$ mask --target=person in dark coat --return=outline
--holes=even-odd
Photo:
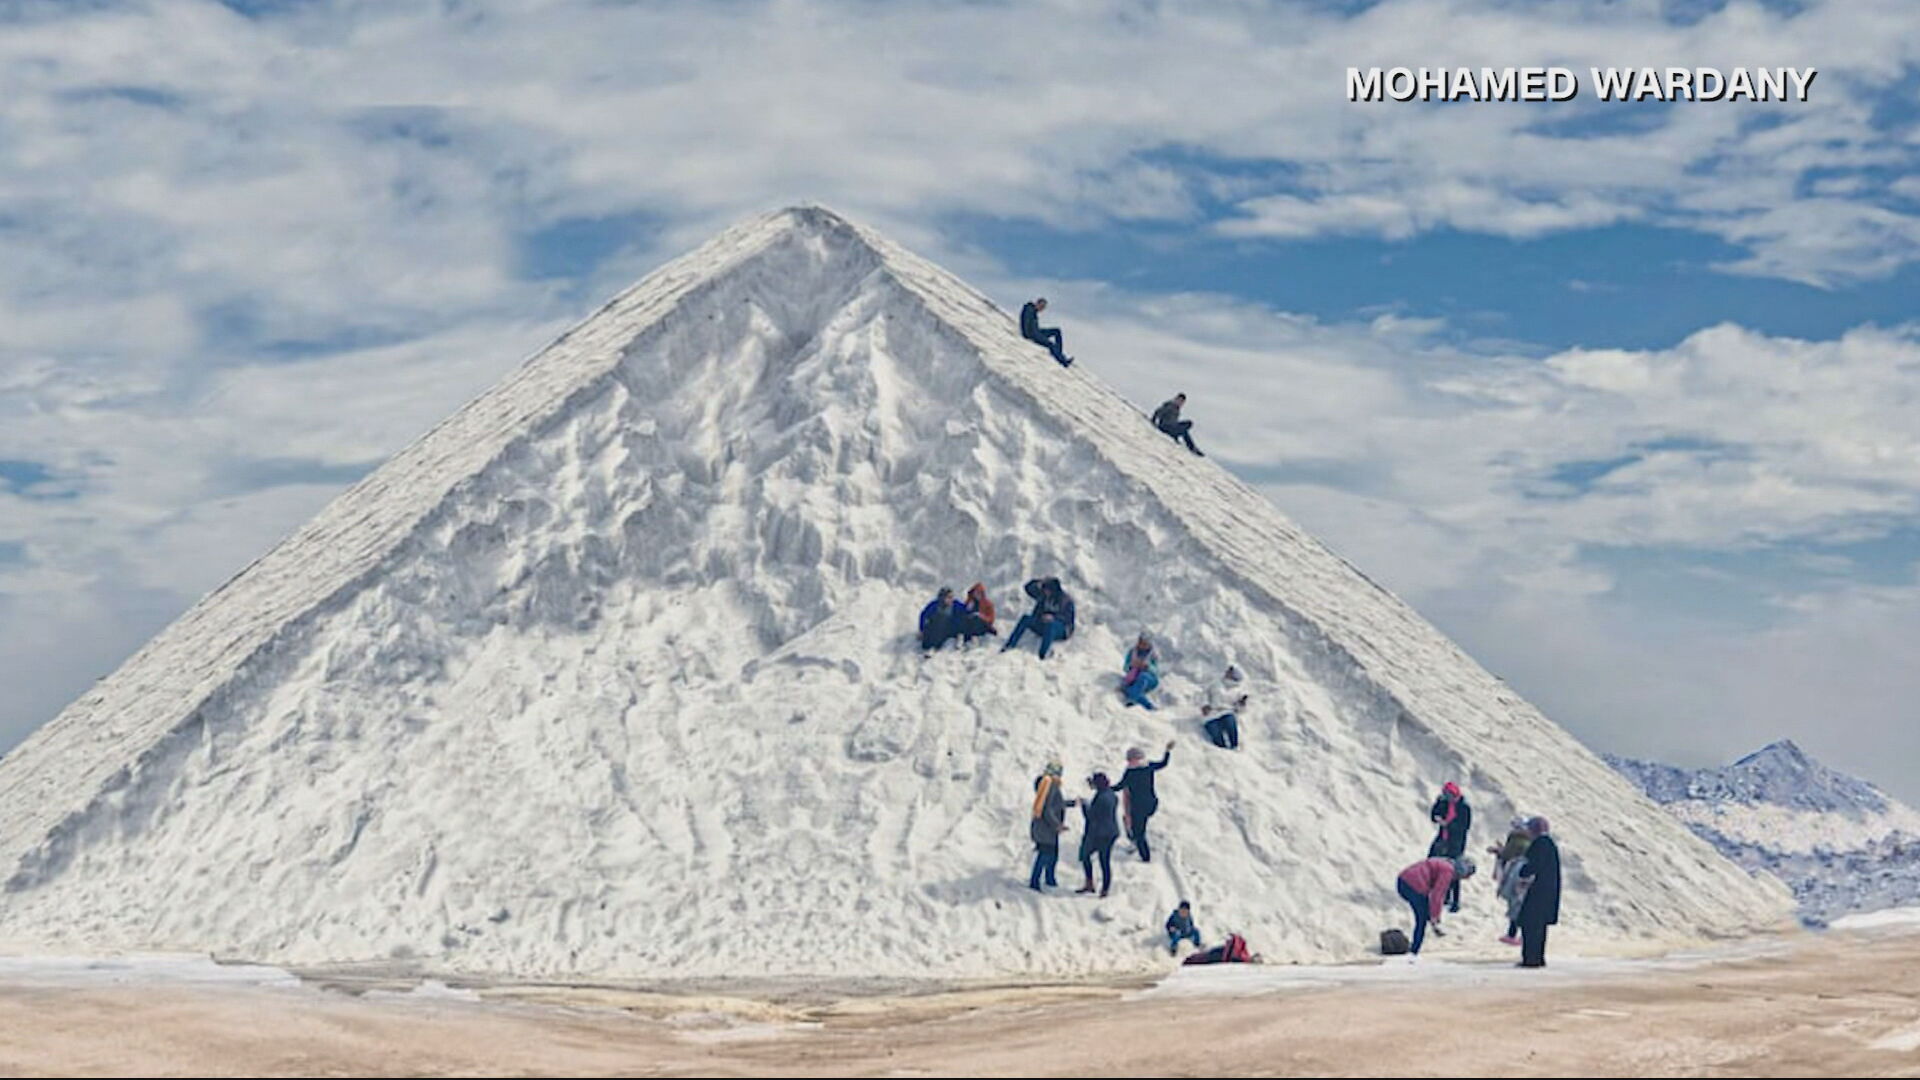
[[[1035,779],[1030,833],[1036,852],[1029,885],[1032,890],[1042,891],[1042,878],[1047,887],[1057,886],[1056,871],[1060,835],[1066,830],[1065,817],[1066,802],[1061,789],[1063,767],[1056,757],[1048,761],[1041,775]]]
[[[919,619],[919,636],[922,649],[929,651],[938,649],[960,633],[965,612],[965,607],[956,600],[950,587],[942,587],[935,599],[922,610]]]
[[[1189,901],[1182,900],[1170,914],[1164,925],[1168,938],[1169,955],[1177,955],[1178,944],[1183,940],[1190,940],[1196,950],[1204,948],[1200,934],[1194,923]]]
[[[1116,789],[1125,795],[1129,838],[1143,863],[1151,861],[1151,852],[1147,831],[1148,823],[1158,807],[1153,774],[1167,766],[1174,743],[1169,741],[1160,761],[1147,763],[1143,750],[1137,747],[1129,749],[1126,756],[1127,768]]]
[[[1105,772],[1096,772],[1087,781],[1094,794],[1088,799],[1076,801],[1083,811],[1085,821],[1079,853],[1086,881],[1079,893],[1094,893],[1093,874],[1093,860],[1097,855],[1101,866],[1101,885],[1098,893],[1103,898],[1108,895],[1112,881],[1111,852],[1120,832],[1117,817],[1118,799]]]
[[[1536,816],[1528,821],[1528,830],[1533,839],[1516,874],[1525,885],[1525,895],[1520,908],[1518,919],[1522,942],[1522,957],[1519,966],[1534,968],[1545,966],[1545,950],[1549,927],[1558,923],[1562,881],[1559,853],[1547,819]]]
[[[1178,393],[1171,399],[1161,404],[1152,415],[1152,421],[1156,428],[1176,441],[1183,441],[1188,449],[1197,456],[1205,456],[1196,446],[1191,435],[1192,421],[1181,419],[1180,414],[1186,400],[1185,393]]]
[[[1039,657],[1047,658],[1054,643],[1071,637],[1075,627],[1075,610],[1072,598],[1064,589],[1057,577],[1028,580],[1023,589],[1034,601],[1034,608],[1019,620],[1002,651],[1015,648],[1029,629],[1040,638]]]
[[[1430,812],[1430,819],[1437,825],[1437,834],[1428,852],[1429,857],[1459,859],[1464,855],[1472,818],[1472,811],[1457,783],[1448,780]],[[1455,913],[1459,912],[1459,891],[1457,879],[1447,895],[1449,911]]]
[[[1072,365],[1073,358],[1064,355],[1062,333],[1058,328],[1044,328],[1039,325],[1039,316],[1047,307],[1048,301],[1042,296],[1023,305],[1020,316],[1020,329],[1023,338],[1046,347],[1054,359],[1064,367]]]

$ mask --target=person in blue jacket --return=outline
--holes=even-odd
[[[1020,618],[1002,651],[1010,650],[1018,646],[1026,632],[1033,631],[1040,639],[1038,654],[1043,659],[1047,657],[1053,644],[1071,637],[1075,628],[1076,616],[1074,602],[1056,577],[1028,580],[1023,591],[1036,602],[1032,610]]]
[[[950,587],[942,587],[935,599],[922,610],[919,619],[919,635],[922,649],[929,651],[938,649],[961,632],[965,608],[956,600]]]
[[[1183,940],[1190,940],[1196,950],[1204,948],[1200,934],[1193,921],[1189,902],[1183,899],[1169,916],[1165,924],[1170,955],[1177,955],[1177,945]]]
[[[1157,708],[1146,696],[1160,685],[1157,673],[1157,656],[1149,638],[1143,632],[1124,656],[1120,688],[1127,706],[1140,706],[1149,710]]]
[[[1062,332],[1057,328],[1042,328],[1039,324],[1039,315],[1046,309],[1048,301],[1043,297],[1027,302],[1020,312],[1020,328],[1023,338],[1046,347],[1054,359],[1064,367],[1071,365],[1074,359],[1063,354]]]

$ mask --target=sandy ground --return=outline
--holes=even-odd
[[[0,1072],[31,1075],[432,1075],[1292,1075],[1920,1076],[1920,934],[1804,936],[1744,955],[1530,973],[1479,965],[1432,964],[1413,973],[1312,974],[1321,982],[1255,992],[1290,972],[1234,970],[1234,983],[1183,977],[1157,989],[1088,986],[964,991],[932,995],[772,1001],[560,989],[398,994],[336,984],[112,985],[11,974],[0,979]]]

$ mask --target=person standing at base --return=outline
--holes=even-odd
[[[1151,851],[1147,830],[1149,821],[1158,808],[1154,774],[1168,765],[1174,742],[1168,741],[1161,760],[1151,763],[1146,762],[1144,751],[1138,747],[1130,748],[1126,755],[1127,768],[1116,789],[1124,793],[1126,801],[1127,834],[1142,862],[1151,862]]]
[[[1036,778],[1030,832],[1036,854],[1028,886],[1035,891],[1042,891],[1042,879],[1047,887],[1057,886],[1056,873],[1060,836],[1065,830],[1065,801],[1061,787],[1062,765],[1056,757],[1048,760],[1040,776]]]
[[[1064,367],[1072,366],[1073,358],[1064,355],[1062,332],[1057,328],[1044,328],[1039,325],[1039,316],[1048,306],[1047,298],[1041,297],[1025,303],[1020,314],[1020,329],[1022,337],[1048,349],[1054,360]]]
[[[1455,860],[1431,856],[1407,867],[1397,876],[1396,889],[1400,897],[1409,904],[1414,918],[1414,927],[1410,943],[1410,953],[1416,956],[1420,953],[1429,923],[1438,935],[1447,893],[1461,880],[1472,876],[1476,868],[1470,859]]]
[[[1443,786],[1442,794],[1431,807],[1430,818],[1438,828],[1428,853],[1429,857],[1459,859],[1465,852],[1473,813],[1458,784],[1449,780]],[[1459,912],[1459,897],[1457,882],[1448,899],[1450,911]]]
[[[1095,772],[1087,781],[1094,794],[1089,799],[1077,801],[1085,817],[1079,855],[1086,881],[1079,893],[1094,893],[1093,861],[1096,856],[1101,864],[1101,885],[1098,894],[1103,898],[1108,895],[1112,881],[1111,854],[1120,832],[1117,820],[1117,797],[1105,772]]]
[[[1524,862],[1516,872],[1525,889],[1518,920],[1522,944],[1521,967],[1535,968],[1545,966],[1545,950],[1549,927],[1558,922],[1562,879],[1557,842],[1549,835],[1550,825],[1546,817],[1536,816],[1528,821],[1528,831],[1533,838],[1524,857]]]
[[[1525,852],[1533,840],[1527,828],[1527,816],[1516,816],[1511,820],[1509,833],[1503,845],[1485,849],[1496,858],[1495,883],[1498,897],[1507,903],[1508,924],[1505,933],[1499,939],[1501,943],[1511,946],[1521,944],[1518,927],[1518,914],[1524,895],[1517,871],[1524,863]]]

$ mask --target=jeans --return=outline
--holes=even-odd
[[[1183,940],[1190,940],[1196,949],[1202,948],[1202,941],[1197,928],[1190,928],[1183,932],[1168,931],[1169,953],[1177,952],[1177,944]]]
[[[1063,352],[1063,340],[1061,331],[1057,328],[1041,328],[1029,339],[1047,348],[1055,361],[1066,367],[1070,362]]]
[[[1016,647],[1027,630],[1034,630],[1040,639],[1038,654],[1043,659],[1049,655],[1052,644],[1061,638],[1062,624],[1058,618],[1049,619],[1043,622],[1036,622],[1034,616],[1030,613],[1022,616],[1002,651]]]
[[[1416,956],[1420,951],[1424,940],[1430,912],[1430,901],[1428,897],[1420,893],[1404,880],[1397,880],[1397,891],[1402,898],[1410,904],[1414,917],[1414,931],[1411,938],[1410,952]]]
[[[1153,711],[1156,707],[1146,698],[1146,694],[1158,687],[1158,677],[1149,671],[1142,671],[1132,682],[1123,687],[1123,695],[1129,705],[1137,705]]]
[[[1549,927],[1545,922],[1521,922],[1520,927],[1522,942],[1522,954],[1521,967],[1541,967],[1546,965],[1544,957]]]
[[[1161,425],[1158,429],[1176,441],[1183,441],[1188,449],[1193,452],[1198,453],[1190,432],[1194,422],[1186,420],[1180,420],[1168,425]]]
[[[1157,810],[1156,808],[1142,813],[1136,811],[1131,817],[1129,823],[1129,838],[1134,845],[1141,861],[1151,862],[1151,851],[1147,831],[1150,819]]]
[[[1080,849],[1080,857],[1088,888],[1091,888],[1093,880],[1093,859],[1097,854],[1101,867],[1101,880],[1100,895],[1106,895],[1110,887],[1112,878],[1111,855],[1115,841],[1115,837],[1096,842],[1083,842]]]
[[[1239,742],[1239,733],[1237,717],[1234,713],[1227,713],[1204,722],[1203,727],[1213,744],[1222,748],[1237,749]]]
[[[1046,885],[1051,886],[1057,885],[1055,873],[1059,853],[1057,845],[1052,847],[1036,847],[1036,854],[1030,878],[1030,888],[1040,890],[1043,876]]]

